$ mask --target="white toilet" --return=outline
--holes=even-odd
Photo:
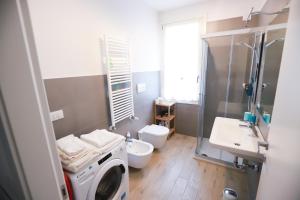
[[[132,140],[126,144],[126,148],[128,156],[128,162],[129,166],[136,168],[141,168],[145,167],[150,160],[154,148],[152,144],[139,140],[134,139],[130,139]]]
[[[154,148],[158,149],[164,146],[165,143],[167,139],[169,133],[169,129],[163,126],[156,125],[152,124],[153,125],[148,125],[138,131],[139,139],[146,142],[151,143],[154,147]]]

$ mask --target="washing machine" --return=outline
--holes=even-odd
[[[128,162],[125,141],[113,148],[112,150],[96,159],[93,163],[76,173],[68,173],[68,175],[72,184],[73,192],[75,200],[127,200],[128,198],[129,187],[128,168]]]

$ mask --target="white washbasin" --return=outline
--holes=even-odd
[[[245,123],[238,119],[234,119],[221,117],[216,117],[214,123],[209,141],[213,145],[218,148],[232,153],[240,157],[253,160],[259,161],[263,161],[265,157],[264,156],[265,151],[264,148],[260,148],[260,152],[258,152],[258,141],[264,141],[264,140],[258,128],[256,126],[255,128],[257,132],[257,138],[251,129],[247,127],[242,127],[238,125]]]

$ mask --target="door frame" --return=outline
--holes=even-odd
[[[27,1],[21,0],[4,0],[0,2],[0,22],[1,26],[0,37],[1,41],[0,52],[0,92],[2,100],[1,118],[5,123],[5,133],[9,140],[8,144],[13,153],[14,163],[18,171],[19,178],[22,182],[23,190],[26,195],[26,199],[58,199],[56,200],[68,199],[68,195],[63,195],[61,190],[65,189],[65,184],[62,167],[56,149],[56,140],[51,120],[49,114],[49,109],[44,84],[42,79],[36,50]]]

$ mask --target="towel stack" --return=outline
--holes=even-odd
[[[96,148],[81,140],[73,135],[69,135],[67,136],[62,138],[58,140],[57,141],[58,152],[64,169],[69,170],[67,171],[75,172],[79,170],[86,165],[92,160],[96,157],[100,155],[100,153]]]
[[[104,129],[100,130],[96,130],[88,134],[84,134],[80,136],[80,139],[72,134],[57,140],[57,146],[59,155],[64,169],[73,172],[77,172],[82,168],[87,165],[93,160],[100,155],[106,153],[126,139],[123,136],[110,132]]]
[[[123,136],[110,132],[104,129],[100,130],[96,130],[88,134],[84,134],[80,136],[81,139],[86,142],[97,147],[99,152],[104,153],[106,152],[120,143],[125,139]]]

